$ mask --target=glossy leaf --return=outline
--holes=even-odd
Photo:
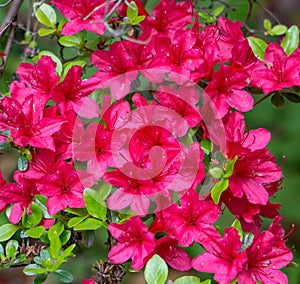
[[[96,230],[102,227],[102,221],[93,218],[89,218],[87,219],[75,226],[74,225],[74,230]]]
[[[86,207],[87,211],[94,217],[102,220],[106,219],[106,214],[107,208],[106,210],[106,205],[102,197],[100,190],[96,190],[88,188],[84,190],[84,200]]]
[[[263,24],[265,29],[268,31],[272,29],[272,24],[270,20],[268,19],[264,19],[264,20]]]
[[[29,229],[26,232],[27,236],[33,238],[40,238],[44,231],[45,230],[43,226],[37,226],[37,227]]]
[[[268,31],[268,34],[272,36],[276,35],[279,36],[277,35],[282,35],[286,33],[287,29],[288,28],[284,25],[275,25],[272,29]]]
[[[221,179],[215,184],[211,191],[211,196],[216,205],[217,204],[218,204],[220,200],[221,194],[227,189],[229,184],[229,180],[227,179]]]
[[[55,10],[49,5],[44,3],[38,8],[35,14],[35,15],[39,22],[48,27],[55,28],[57,19]]]
[[[59,43],[64,46],[69,47],[76,47],[80,48],[82,43],[80,38],[76,36],[63,36],[59,39]]]
[[[47,272],[47,270],[36,264],[31,264],[27,265],[23,270],[23,273],[26,275],[30,276],[38,274],[43,274]]]
[[[21,155],[18,159],[17,163],[18,167],[18,169],[22,172],[26,171],[28,167],[28,159],[26,157],[22,156]]]
[[[42,37],[42,36],[46,36],[52,34],[56,32],[56,29],[48,29],[42,28],[38,30],[38,35]]]
[[[297,26],[295,25],[294,25],[290,27],[286,33],[284,41],[281,44],[285,52],[288,56],[294,51],[298,48],[299,42],[299,30]]]
[[[199,278],[194,276],[184,276],[179,278],[173,283],[176,284],[199,284],[201,283]]]
[[[163,284],[166,282],[168,274],[168,269],[167,265],[163,259],[159,256],[158,255],[154,255],[147,263],[146,265],[144,274],[146,282],[149,284]]]
[[[22,217],[22,223],[25,228],[29,228],[34,227],[39,224],[42,219],[43,216],[42,211],[39,206],[35,203],[32,203],[30,207],[31,214],[29,216],[28,212],[25,212]]]
[[[284,97],[281,95],[277,93],[275,93],[271,98],[271,104],[276,108],[280,108],[284,106],[285,102]]]
[[[251,46],[252,50],[256,57],[257,57],[261,60],[264,60],[264,54],[267,47],[268,46],[266,42],[259,38],[251,37],[249,37],[247,38],[250,46]]]
[[[11,238],[20,228],[19,226],[12,224],[8,223],[10,224],[5,224],[1,226],[0,227],[0,242],[3,242]]]
[[[70,271],[60,270],[56,270],[54,273],[54,275],[56,275],[60,281],[61,281],[65,283],[69,283],[73,281],[73,277],[72,273],[68,272]]]

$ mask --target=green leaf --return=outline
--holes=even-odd
[[[206,20],[210,20],[211,17],[204,12],[203,11],[199,11],[198,14],[199,16]]]
[[[56,64],[56,71],[59,76],[61,75],[62,71],[63,67],[62,69],[62,64],[60,60],[53,52],[46,50],[42,50],[38,55],[33,58],[33,60],[37,61],[38,60],[44,55],[45,56],[50,56],[52,59]]]
[[[218,179],[222,177],[224,172],[223,169],[222,169],[218,167],[214,167],[209,169],[209,174],[213,177]]]
[[[135,20],[138,16],[138,9],[136,4],[133,0],[133,2],[130,2],[130,4],[127,8],[127,17],[130,21],[131,22]]]
[[[61,281],[65,283],[69,283],[73,281],[73,277],[72,273],[68,272],[70,271],[61,270],[57,270],[53,273],[58,277],[58,279]]]
[[[298,48],[299,42],[299,30],[297,26],[296,25],[292,25],[288,30],[285,36],[285,38],[281,45],[288,56],[294,51]]]
[[[270,20],[268,19],[264,19],[264,20],[263,24],[265,29],[268,31],[272,29],[272,24]]]
[[[235,162],[237,161],[238,157],[236,156],[235,155],[234,159],[228,162],[226,168],[224,176],[224,178],[228,178],[232,176],[234,169]]]
[[[62,252],[62,254],[60,254],[56,261],[49,270],[51,272],[55,271],[56,270],[60,267],[60,265],[66,261],[66,258],[72,255],[72,252],[76,245],[77,244],[72,244],[72,245]]]
[[[79,216],[85,216],[87,215],[87,211],[85,209],[79,208],[68,208],[68,207],[64,209],[65,212],[73,214]]]
[[[105,220],[106,218],[106,212],[107,210],[106,205],[101,194],[100,190],[97,191],[93,189],[87,188],[84,191],[84,200],[86,207],[86,208],[90,215],[101,220]]]
[[[43,226],[38,226],[34,228],[32,228],[27,230],[26,233],[29,237],[34,238],[40,238],[44,231],[45,230]]]
[[[291,262],[285,267],[294,268],[299,268],[299,265],[295,262]]]
[[[50,242],[50,244],[49,251],[52,258],[57,259],[59,255],[59,253],[62,247],[62,245],[58,234],[57,231],[54,231],[50,236],[48,231],[48,235]]]
[[[57,20],[55,11],[51,6],[44,3],[38,8],[35,14],[35,15],[39,22],[48,27],[55,28],[56,24],[56,20]]]
[[[293,103],[300,103],[300,96],[294,93],[281,93],[282,96],[286,97],[286,99]]]
[[[77,216],[79,217],[74,217],[69,220],[67,224],[68,227],[71,228],[77,225],[87,218],[89,216]]]
[[[220,200],[221,194],[227,189],[229,184],[229,180],[227,179],[221,179],[215,184],[211,191],[211,196],[216,205],[217,204],[218,204]]]
[[[40,28],[38,31],[38,35],[42,37],[42,36],[46,36],[52,34],[56,32],[56,29],[50,29]]]
[[[276,108],[280,108],[284,106],[285,102],[284,98],[281,94],[275,93],[271,98],[271,104]]]
[[[31,264],[27,265],[23,270],[23,273],[28,276],[30,276],[38,274],[42,274],[47,273],[47,270],[36,264]]]
[[[58,222],[52,226],[49,230],[48,234],[50,241],[51,239],[51,235],[53,232],[57,232],[58,236],[60,236],[64,230],[64,226],[62,222]]]
[[[28,228],[33,227],[39,224],[42,219],[43,216],[41,208],[35,203],[32,203],[30,207],[31,213],[31,215],[28,215],[27,210],[25,212],[22,217],[22,223],[25,228]]]
[[[256,57],[257,57],[261,60],[264,60],[264,54],[267,47],[268,46],[266,42],[259,38],[251,37],[249,37],[247,38],[250,46],[251,46],[252,50]]]
[[[45,249],[44,249],[40,251],[40,256],[43,262],[47,261],[46,260],[51,258],[50,253]]]
[[[149,284],[163,284],[166,282],[168,274],[168,268],[164,260],[159,256],[155,254],[147,263],[146,265],[144,274],[146,282]]]
[[[4,255],[4,249],[2,245],[0,243],[0,256],[3,255]]]
[[[18,167],[18,169],[22,172],[26,171],[28,167],[28,159],[26,157],[22,156],[21,155],[18,159],[17,163]]]
[[[211,280],[209,279],[206,280],[201,282],[201,284],[211,284]]]
[[[224,11],[225,7],[226,6],[222,5],[218,7],[212,11],[213,16],[216,17],[217,17]]]
[[[12,224],[8,223],[10,224],[5,224],[1,226],[0,227],[0,242],[3,242],[9,239],[20,229],[20,227],[16,225]]]
[[[201,283],[199,278],[194,276],[184,276],[179,278],[173,283],[176,284],[199,284]]]
[[[243,243],[241,250],[243,250],[250,246],[252,243],[254,236],[254,235],[250,233],[246,233],[244,236]]]
[[[10,240],[6,245],[5,249],[6,253],[6,256],[10,258],[14,258],[18,252],[19,245],[17,241],[15,240]]]
[[[131,23],[131,25],[137,25],[145,19],[145,15],[143,15],[136,17]]]
[[[65,245],[69,240],[71,236],[71,231],[69,230],[65,230],[65,232],[64,230],[60,236],[60,238],[62,245]]]
[[[59,39],[59,43],[64,46],[67,47],[74,47],[81,48],[82,42],[80,38],[76,36],[63,36]]]
[[[45,282],[47,278],[47,274],[41,274],[37,275],[34,279],[34,284],[41,284]]]
[[[232,227],[237,229],[238,233],[238,235],[240,236],[241,242],[243,239],[243,233],[241,224],[239,220],[235,219],[231,226]]]
[[[268,31],[268,34],[272,36],[276,35],[279,36],[277,35],[282,35],[286,33],[287,29],[288,28],[284,25],[275,25],[272,29]]]
[[[209,155],[212,152],[213,148],[213,144],[210,140],[206,139],[207,140],[202,140],[201,143],[201,147],[205,154]]]
[[[102,221],[93,218],[89,218],[87,219],[75,226],[74,225],[74,230],[96,230],[103,226],[103,225]]]

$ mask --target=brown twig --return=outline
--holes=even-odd
[[[14,1],[13,1],[11,6],[9,10],[6,15],[6,16],[1,26],[0,31],[0,39],[1,39],[6,30],[11,26],[19,10],[21,4],[23,0],[16,0]]]

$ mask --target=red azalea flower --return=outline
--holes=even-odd
[[[73,152],[75,160],[83,161],[87,161],[87,172],[94,175],[96,179],[101,178],[104,174],[109,166],[113,168],[114,163],[111,151],[111,141],[112,131],[105,130],[103,124],[90,123],[85,131],[82,124],[77,127],[75,133],[76,136],[73,139]]]
[[[20,221],[25,209],[29,209],[31,204],[34,199],[34,195],[38,193],[36,187],[34,180],[27,179],[22,177],[21,173],[17,171],[14,176],[14,178],[17,183],[12,183],[6,184],[0,187],[0,211],[3,211],[7,205],[12,204],[11,212],[9,217],[9,221],[14,224],[18,223]]]
[[[251,204],[257,204],[266,205],[269,197],[269,195],[264,185],[264,184],[278,181],[282,177],[282,172],[280,168],[276,165],[274,156],[272,156],[266,148],[254,151],[247,155],[241,158],[238,158],[234,166],[234,171],[232,175],[229,180],[229,187],[232,192],[234,196],[239,197],[245,195]]]
[[[85,208],[84,202],[83,195],[84,188],[78,176],[78,173],[74,170],[74,166],[63,161],[60,161],[56,164],[54,173],[50,175],[44,177],[37,181],[37,187],[39,193],[48,197],[47,204],[47,208],[50,215],[53,215],[67,207],[74,208]]]
[[[193,12],[191,2],[177,2],[173,0],[161,0],[158,5],[154,7],[153,12],[152,10],[153,17],[148,16],[140,23],[143,33],[149,33],[149,29],[153,35],[161,36],[165,37],[166,36],[172,38],[176,31],[181,31],[185,29],[187,25],[191,23],[192,21]]]
[[[146,262],[146,258],[155,250],[155,244],[154,233],[148,232],[147,227],[141,220],[139,217],[132,217],[122,224],[111,223],[108,228],[109,231],[112,236],[118,240],[117,244],[113,247],[111,249],[108,254],[108,257],[110,261],[116,264],[122,263],[126,261],[130,258],[132,259],[132,267],[137,270],[139,270],[144,266]]]
[[[247,256],[245,251],[241,251],[242,244],[236,228],[225,228],[223,238],[215,231],[210,231],[200,243],[202,244],[207,251],[193,259],[192,264],[193,268],[201,272],[205,272],[214,273],[214,279],[220,284],[229,284],[237,275],[243,268],[244,265],[247,260]],[[249,283],[247,282],[240,282],[243,283]]]
[[[194,241],[199,241],[203,233],[207,230],[213,227],[212,225],[218,218],[220,214],[220,208],[211,201],[205,201],[201,199],[201,195],[190,189],[180,200],[180,205],[174,204],[166,209],[162,211],[163,219],[166,225],[174,234],[180,245],[184,246],[188,246],[192,245]]]
[[[278,223],[281,219],[279,215],[270,226],[268,230],[255,235],[252,243],[246,250],[248,259],[244,266],[244,269],[238,274],[238,283],[245,283],[254,284],[258,281],[262,283],[275,284],[287,284],[288,282],[287,276],[282,272],[279,269],[289,264],[293,258],[292,252],[287,248],[283,239],[284,232],[282,228]]]
[[[191,269],[192,267],[191,263],[191,259],[187,252],[182,248],[178,246],[178,244],[177,240],[168,236],[167,236],[160,238],[156,243],[155,251],[150,255],[149,255],[148,259],[149,259],[155,254],[157,254],[165,260],[167,264],[171,266],[173,269],[181,271],[187,271]]]
[[[251,76],[251,84],[263,90],[263,92],[267,94],[277,90],[280,90],[294,86],[300,86],[300,82],[299,73],[300,71],[299,67],[300,61],[299,56],[295,56],[293,53],[289,56],[287,56],[283,49],[279,44],[275,43],[271,43],[266,49],[265,54],[265,61],[255,67]]]
[[[239,41],[244,39],[244,36],[242,30],[241,32],[242,22],[238,21],[233,22],[226,18],[222,17],[220,17],[217,22],[218,31],[219,31],[218,43],[220,50],[220,55],[223,60],[221,61],[226,61],[232,57],[232,50],[235,44]]]
[[[232,160],[236,155],[240,156],[244,156],[251,152],[265,148],[271,139],[271,135],[269,131],[263,128],[259,128],[254,130],[251,130],[245,133],[245,126],[244,117],[242,113],[236,112],[232,112],[234,113],[229,114],[226,120],[225,126],[226,134],[227,145],[226,150],[226,155],[229,160]]]
[[[221,64],[220,68],[212,75],[212,79],[209,83],[205,90],[207,94],[213,101],[215,105],[220,117],[223,117],[227,114],[231,107],[236,109],[242,112],[247,112],[253,108],[253,99],[251,95],[247,92],[242,89],[247,86],[248,86],[250,78],[248,73],[240,69],[238,73],[230,67],[225,65]]]
[[[74,1],[56,0],[52,0],[52,1],[65,17],[71,19],[63,26],[62,33],[64,35],[72,35],[82,30],[87,30],[93,33],[100,34],[104,34],[106,28],[103,22],[105,16],[105,12],[110,10],[112,8],[113,2],[104,0],[78,0]]]
[[[94,76],[100,79],[104,87],[110,87],[111,94],[114,98],[119,99],[123,98],[129,93],[131,82],[135,80],[138,74],[137,70],[148,68],[154,57],[152,50],[152,45],[143,45],[126,41],[117,41],[110,45],[109,51],[105,50],[96,50],[91,56],[91,61],[99,70]]]
[[[54,151],[55,149],[54,141],[52,135],[53,134],[60,130],[65,120],[59,117],[47,117],[43,116],[43,112],[44,106],[36,96],[30,94],[22,105],[16,100],[9,97],[5,97],[1,100],[0,107],[0,129],[12,131],[10,135],[13,139],[14,144],[22,147],[26,147],[29,145],[33,147],[48,149]]]
[[[78,114],[83,117],[88,118],[94,118],[99,116],[99,108],[96,102],[92,99],[87,97],[89,94],[97,88],[99,84],[99,80],[96,78],[84,80],[81,79],[82,67],[78,66],[72,66],[63,81],[53,88],[52,93],[53,101],[56,102],[63,112],[67,110],[72,109]]]
[[[20,79],[20,82],[14,80],[10,87],[11,96],[16,99],[22,104],[22,103],[28,95],[34,94],[45,104],[51,97],[51,90],[55,87],[59,80],[59,77],[56,73],[56,64],[51,57],[47,56],[42,56],[35,65],[27,63],[21,63],[17,70],[17,74]],[[29,91],[26,86],[30,88]]]

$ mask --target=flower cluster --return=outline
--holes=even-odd
[[[255,53],[241,29],[243,23],[220,17],[212,24],[200,23],[192,3],[163,0],[153,9],[151,17],[139,1],[94,1],[82,0],[70,1],[52,0],[52,4],[68,19],[56,33],[63,47],[65,38],[77,43],[85,34],[79,31],[87,30],[96,36],[97,44],[93,49],[85,47],[86,40],[80,42],[81,51],[86,53],[80,62],[63,66],[64,72],[60,71],[61,63],[57,57],[42,55],[33,63],[21,63],[16,71],[18,78],[10,84],[9,96],[2,96],[0,103],[0,144],[20,151],[19,168],[14,174],[14,182],[8,184],[0,174],[0,211],[7,211],[9,222],[28,232],[27,237],[39,238],[48,229],[51,253],[53,253],[51,229],[59,223],[65,231],[92,231],[104,226],[115,240],[108,253],[108,259],[114,264],[122,264],[130,259],[132,268],[140,271],[156,253],[173,269],[184,271],[192,269],[212,273],[217,283],[226,284],[236,279],[241,283],[287,283],[287,277],[279,269],[289,264],[293,257],[284,240],[284,231],[278,223],[281,219],[279,215],[280,204],[272,204],[272,196],[281,189],[282,171],[267,148],[272,135],[264,128],[249,130],[245,125],[244,113],[254,108],[253,88],[267,95],[300,86],[300,48],[296,47],[287,53],[286,42],[266,44],[263,58]],[[235,225],[221,231],[216,229],[221,212],[225,206],[232,215]],[[111,30],[128,34],[125,39],[103,44],[103,39]],[[185,249],[198,243],[204,250],[192,259]],[[36,206],[44,213],[38,221],[28,227],[25,220],[36,214]],[[262,216],[274,220],[267,230],[262,230]],[[35,235],[31,230],[42,225],[42,233]],[[87,61],[93,66],[94,74],[84,74],[89,68]],[[131,28],[138,28],[138,34],[131,35]]]

